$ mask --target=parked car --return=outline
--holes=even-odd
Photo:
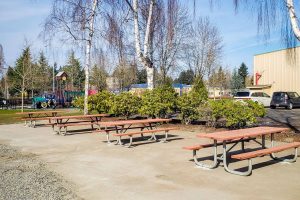
[[[242,100],[246,100],[248,99],[261,104],[265,106],[266,107],[270,106],[271,98],[269,95],[263,92],[251,91],[239,91],[234,95],[234,99]]]
[[[272,98],[270,105],[270,108],[274,109],[278,107],[284,107],[287,109],[292,109],[295,107],[300,107],[300,96],[295,92],[274,92]]]

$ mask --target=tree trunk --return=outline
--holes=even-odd
[[[84,106],[84,115],[87,115],[88,113],[88,99],[89,81],[89,71],[91,63],[91,52],[92,42],[94,31],[94,26],[95,14],[98,3],[98,0],[94,0],[91,17],[89,23],[89,27],[88,38],[86,46],[85,59],[85,87]]]
[[[138,16],[138,0],[133,0],[133,5],[134,25],[134,33],[136,52],[137,56],[141,64],[143,65],[147,72],[147,79],[148,89],[153,89],[154,87],[154,69],[152,65],[152,63],[148,54],[149,54],[149,42],[150,28],[152,21],[152,15],[154,3],[154,0],[151,0],[150,3],[148,16],[145,34],[144,45],[144,55],[141,51],[140,45],[141,46],[139,29]]]
[[[153,89],[154,87],[154,68],[152,67],[147,67],[146,69],[147,73],[147,77],[148,89]]]
[[[85,88],[84,105],[84,115],[87,115],[88,113],[88,98],[89,82],[89,74],[90,58],[91,42],[92,41],[88,41],[87,43],[85,57],[86,55],[85,59],[86,61],[85,68]]]
[[[25,85],[24,81],[25,81],[23,77],[22,83],[21,96],[21,112],[25,111],[24,110],[24,85]]]
[[[293,0],[287,0],[286,3],[287,1],[287,6],[289,13],[291,24],[293,31],[297,39],[300,41],[300,30],[298,25],[298,21],[295,11],[294,3]]]

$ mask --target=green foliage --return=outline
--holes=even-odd
[[[127,120],[131,115],[136,114],[137,114],[140,107],[140,102],[141,102],[139,97],[132,94],[128,92],[124,92],[115,96],[112,108],[112,113],[116,114],[117,115],[125,116]]]
[[[192,89],[189,93],[185,94],[178,98],[178,102],[177,102],[180,113],[179,115],[182,122],[183,123],[188,124],[190,123],[194,120],[199,119],[201,113],[199,109],[200,105],[202,105],[207,101],[208,97],[208,93],[204,84],[201,78],[195,78],[194,83]]]
[[[225,100],[224,100],[220,100],[216,101],[209,101],[210,117],[212,121],[211,121],[213,125],[221,119],[225,119],[226,123],[225,126],[231,128],[238,128],[247,126],[255,124],[257,121],[257,117],[263,117],[265,114],[265,110],[263,106],[256,103],[250,100],[248,101]]]
[[[82,96],[78,97],[77,97],[73,99],[72,104],[73,106],[78,108],[82,110],[84,109],[84,97],[80,97]]]
[[[91,110],[95,110],[99,113],[110,113],[114,102],[113,103],[114,98],[114,94],[111,93],[111,92],[104,90],[94,95],[89,96],[88,105],[89,109],[91,106]]]
[[[244,88],[243,81],[243,79],[239,74],[235,68],[233,71],[233,73],[231,78],[231,82],[230,83],[232,92],[235,93],[240,89]]]
[[[190,85],[193,83],[194,75],[194,74],[193,70],[189,69],[190,70],[183,71],[180,73],[178,78],[173,81],[176,83],[180,83]]]
[[[100,92],[94,95],[89,96],[88,99],[88,111],[90,112],[95,110],[96,111],[99,113],[111,113],[111,109],[113,105],[113,103],[114,95],[108,91],[103,90],[103,91]],[[78,97],[77,97],[73,100],[72,105],[82,110],[84,109],[84,97],[82,96]]]
[[[246,77],[247,77],[249,73],[248,72],[248,67],[244,64],[246,63],[242,63],[238,70],[238,74],[242,79],[242,83],[243,87],[246,87]]]
[[[141,98],[142,98],[142,105],[140,109],[140,114],[145,115],[152,118],[157,117],[165,117],[169,114],[173,113],[176,107],[176,101],[177,95],[174,89],[169,85],[162,85],[152,90],[148,90],[144,92]]]

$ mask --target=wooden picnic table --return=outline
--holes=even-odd
[[[107,114],[94,114],[90,115],[76,115],[66,116],[52,117],[50,118],[52,127],[54,132],[56,132],[55,129],[56,126],[58,129],[58,133],[61,134],[61,129],[64,129],[63,135],[65,135],[67,132],[67,127],[70,126],[74,126],[91,125],[92,128],[92,130],[94,125],[98,126],[100,130],[100,125],[99,123],[103,117],[105,117],[110,116]]]
[[[225,171],[233,174],[242,175],[250,175],[252,171],[252,165],[251,158],[267,155],[269,155],[274,159],[279,159],[273,154],[287,149],[295,148],[295,154],[293,159],[284,159],[284,161],[290,162],[294,162],[297,157],[297,149],[300,145],[300,143],[295,142],[293,143],[282,145],[282,147],[274,146],[274,134],[275,134],[290,130],[288,128],[276,127],[256,127],[254,128],[250,128],[235,130],[223,131],[211,133],[205,133],[197,134],[197,137],[202,138],[207,138],[213,140],[213,144],[197,145],[188,147],[184,147],[184,149],[193,150],[193,154],[195,162],[198,166],[211,169],[217,167],[219,161],[222,161],[224,166]],[[241,149],[243,153],[231,156],[231,158],[243,160],[243,159],[247,159],[249,162],[248,170],[244,172],[233,170],[228,168],[230,155],[230,151],[238,144],[241,144]],[[197,160],[196,154],[196,150],[203,149],[201,148],[213,147],[213,162],[211,165],[205,164]],[[262,149],[256,150],[249,152],[245,153],[245,142],[249,142],[253,141],[260,145]],[[271,141],[271,145],[266,146],[266,135],[270,135]],[[217,146],[222,146],[222,155],[220,156],[217,155]],[[256,139],[259,135],[261,138],[261,142]],[[231,147],[227,148],[227,144],[233,144]]]
[[[167,119],[158,118],[154,119],[150,119],[132,120],[127,120],[111,121],[101,122],[100,125],[102,129],[104,126],[104,132],[105,130],[106,134],[107,143],[110,144],[112,143],[109,135],[111,131],[113,131],[117,134],[123,134],[129,129],[141,129],[141,131],[145,129],[154,130],[152,129],[156,128],[159,123],[162,123],[171,121],[171,119]],[[120,136],[119,138],[115,144],[117,144],[122,145],[121,138]],[[148,140],[156,140],[155,135],[152,135],[150,139]],[[132,127],[135,125],[141,125],[137,127]],[[141,132],[142,138],[143,136]]]
[[[53,110],[49,110],[45,111],[40,111],[22,112],[15,113],[18,115],[22,115],[25,117],[21,118],[25,120],[25,126],[27,125],[27,121],[31,122],[30,123],[29,126],[31,127],[35,127],[37,119],[38,120],[49,120],[49,124],[51,122],[50,119],[52,117],[58,116],[59,113],[63,113],[65,111]]]

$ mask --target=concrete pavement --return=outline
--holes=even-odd
[[[50,127],[26,128],[21,124],[14,125],[0,125],[0,142],[8,144],[18,148],[25,152],[37,154],[39,159],[47,163],[49,168],[59,174],[65,179],[75,184],[79,196],[85,199],[208,199],[228,199],[232,200],[251,199],[282,199],[289,200],[300,199],[300,160],[293,164],[279,163],[270,160],[268,156],[261,158],[253,159],[254,167],[253,174],[247,178],[226,173],[222,166],[212,170],[206,170],[196,167],[192,161],[192,152],[182,149],[183,146],[206,142],[194,136],[201,131],[172,131],[172,141],[166,144],[158,143],[142,144],[132,148],[126,148],[105,143],[105,135],[92,133],[63,136],[53,135]],[[200,152],[205,156],[211,155],[212,149],[206,149]],[[248,165],[244,162],[234,163],[232,167],[240,167]]]

